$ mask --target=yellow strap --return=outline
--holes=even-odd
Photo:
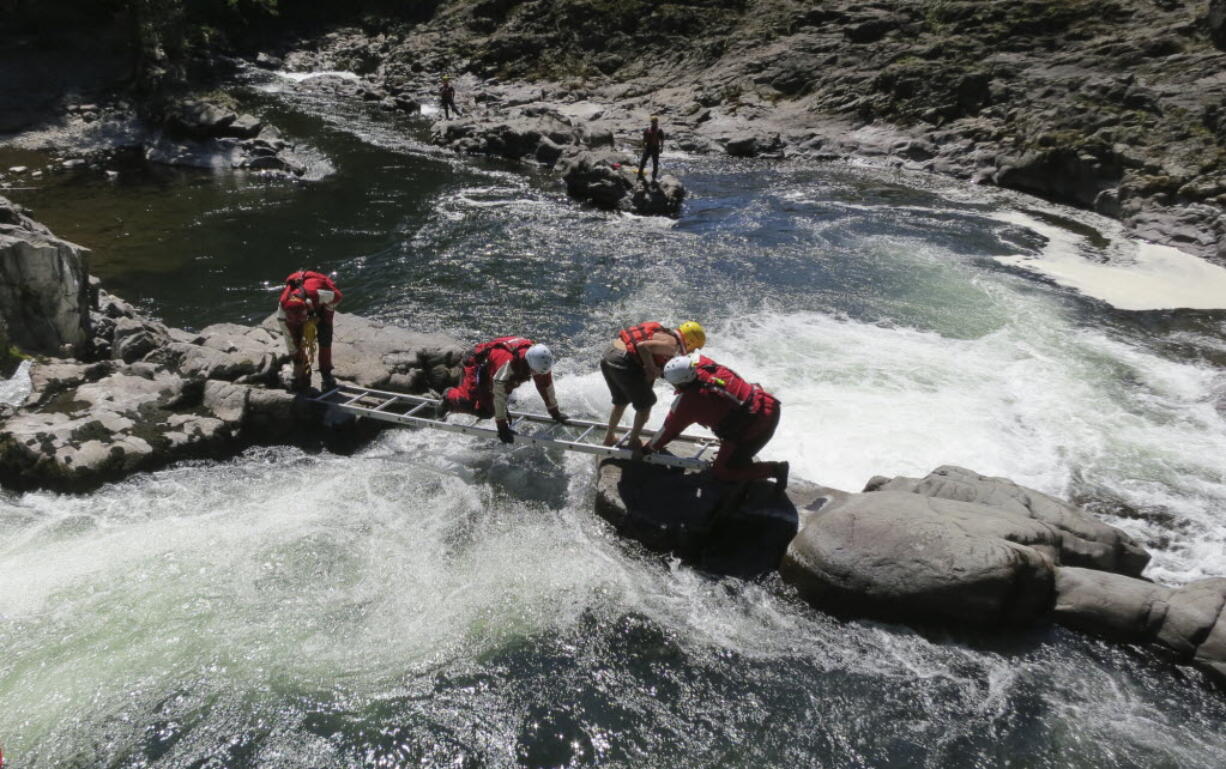
[[[308,376],[314,369],[314,365],[316,360],[317,342],[317,320],[314,318],[309,318],[304,325],[303,332],[303,342],[307,353],[306,372]]]

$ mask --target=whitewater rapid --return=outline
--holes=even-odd
[[[1226,763],[1226,700],[1161,659],[1052,628],[986,639],[836,619],[808,607],[777,580],[717,579],[620,539],[592,513],[591,458],[423,431],[391,430],[352,456],[277,447],[254,448],[229,461],[193,461],[80,495],[0,494],[0,736],[13,767],[106,766],[918,766],[975,766],[1217,769]],[[1057,262],[1097,253],[1087,239],[1042,231],[1049,223],[963,188],[913,186],[875,171],[676,159],[692,193],[681,221],[610,216],[573,207],[546,177],[419,152],[420,137],[349,105],[319,113],[315,94],[287,118],[335,161],[337,172],[308,190],[240,186],[160,248],[185,258],[173,281],[137,283],[165,314],[217,311],[181,284],[211,279],[230,300],[228,320],[267,315],[266,281],[297,267],[306,254],[340,273],[351,309],[412,328],[445,330],[470,341],[513,330],[550,342],[558,354],[557,393],[568,414],[604,418],[609,398],[595,363],[619,325],[646,319],[704,321],[712,356],[779,395],[784,421],[763,456],[793,462],[793,475],[854,492],[875,474],[923,474],[944,463],[960,464],[1080,501],[1139,538],[1156,556],[1145,576],[1172,584],[1226,573],[1226,374],[1219,363],[1226,323],[1212,312],[1125,311],[1096,295],[1000,263],[998,257]],[[651,424],[661,424],[671,395],[661,384]],[[0,399],[25,397],[21,377],[0,386]],[[538,397],[525,386],[520,403],[533,409]]]

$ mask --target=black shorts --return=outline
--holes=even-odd
[[[643,368],[641,362],[626,352],[611,346],[601,359],[600,367],[612,397],[612,403],[616,406],[633,405],[634,409],[640,411],[649,409],[656,403],[656,396]]]

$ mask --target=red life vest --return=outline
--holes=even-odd
[[[628,353],[634,358],[638,358],[637,343],[651,340],[656,333],[664,333],[672,335],[677,341],[679,346],[679,352],[683,354],[686,352],[684,341],[674,330],[668,328],[657,322],[649,321],[619,331],[619,338],[625,346]],[[657,355],[653,356],[657,364],[661,366],[669,360],[668,356]]]
[[[279,298],[280,305],[292,317],[320,310],[318,291],[322,289],[333,292],[338,302],[341,295],[339,290],[329,276],[313,271],[303,270],[294,272],[287,276],[283,290]]]
[[[649,127],[643,131],[643,139],[645,147],[650,148],[656,148],[660,147],[664,138],[664,133],[662,129]]]
[[[771,412],[778,401],[758,385],[747,381],[730,369],[715,362],[705,356],[700,356],[695,369],[697,386],[704,392],[727,400],[730,407],[727,416],[711,429],[721,439],[734,437],[755,417],[762,411]]]
[[[519,353],[534,345],[534,341],[520,337],[502,337],[477,345],[474,349],[474,356],[481,359],[487,358],[490,351],[494,349],[502,349],[514,355],[517,359],[521,357]]]

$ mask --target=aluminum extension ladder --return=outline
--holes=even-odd
[[[401,425],[423,427],[497,439],[497,431],[492,421],[452,412],[444,418],[437,418],[442,399],[424,396],[395,393],[343,384],[316,397],[313,401],[362,418],[370,418]],[[565,424],[554,422],[550,416],[511,410],[509,414],[516,444],[534,444],[614,458],[632,459],[632,451],[620,446],[604,446],[602,442],[606,424],[570,418]],[[719,445],[719,439],[680,435],[669,444],[673,450],[680,450],[681,454],[651,454],[643,457],[643,462],[693,470],[706,469]],[[645,439],[655,435],[656,431],[644,429],[641,434]],[[619,433],[628,433],[629,428],[619,427]],[[479,425],[484,420],[489,426]],[[538,428],[529,432],[528,427]]]

